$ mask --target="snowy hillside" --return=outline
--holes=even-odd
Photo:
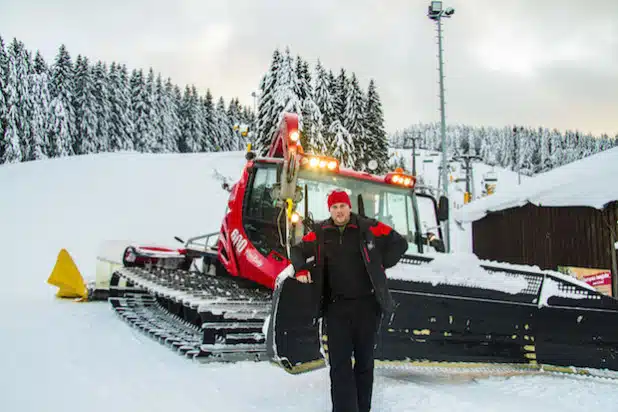
[[[218,230],[227,197],[214,175],[214,169],[227,176],[237,178],[244,162],[242,153],[141,155],[132,153],[118,153],[75,157],[0,166],[0,230],[2,234],[0,249],[2,287],[0,291],[0,363],[2,367],[0,390],[0,409],[7,412],[56,411],[84,408],[91,412],[154,411],[301,411],[330,411],[328,370],[324,369],[295,377],[268,363],[198,364],[190,362],[124,324],[104,302],[82,304],[56,300],[54,288],[45,283],[60,249],[67,247],[86,279],[93,279],[98,248],[102,241],[124,239],[174,245],[173,235],[184,237]],[[522,411],[571,412],[586,410],[612,411],[618,403],[618,382],[597,379],[588,380],[571,376],[530,376],[490,378],[449,375],[418,369],[392,369],[378,368],[373,410],[379,412],[431,411],[436,412]]]

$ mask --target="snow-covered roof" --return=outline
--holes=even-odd
[[[491,212],[522,206],[529,203],[539,206],[551,207],[568,206],[586,206],[601,209],[608,203],[618,199],[618,148],[613,148],[548,171],[511,188],[500,187],[500,192],[474,201],[455,211],[454,216],[457,221],[468,222],[479,220]]]

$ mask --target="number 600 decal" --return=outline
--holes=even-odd
[[[248,242],[246,238],[245,238],[239,233],[238,229],[234,229],[231,234],[231,236],[232,244],[234,248],[239,254],[243,252],[247,246]]]

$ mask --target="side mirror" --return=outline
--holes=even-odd
[[[442,195],[439,199],[438,208],[438,221],[447,221],[449,218],[449,202],[447,197]]]

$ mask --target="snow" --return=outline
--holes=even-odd
[[[0,210],[2,281],[0,292],[0,364],[3,372],[0,381],[0,409],[8,412],[41,411],[60,412],[80,405],[92,412],[155,411],[326,411],[330,410],[328,368],[293,377],[271,363],[199,364],[187,360],[122,322],[105,302],[79,303],[54,299],[55,288],[46,283],[61,248],[67,248],[86,279],[94,280],[97,254],[121,250],[125,241],[178,247],[172,236],[188,237],[217,230],[228,198],[213,170],[237,179],[244,161],[243,153],[181,154],[143,155],[125,153],[90,155],[0,166]],[[445,373],[428,369],[379,367],[376,371],[373,412],[394,412],[428,410],[435,412],[489,412],[554,411],[615,410],[618,399],[617,382],[563,375],[484,377],[484,373]]]
[[[557,278],[572,285],[596,292],[596,289],[587,283],[559,272],[548,270],[542,270],[536,266],[529,266],[482,260],[472,253],[454,252],[449,254],[435,253],[430,255],[434,260],[425,265],[415,266],[411,271],[409,267],[401,265],[396,266],[387,270],[387,276],[393,279],[408,280],[429,283],[434,286],[443,284],[500,291],[505,293],[516,294],[526,290],[529,285],[525,277],[518,277],[502,272],[496,272],[489,274],[480,265],[485,265],[500,268],[525,271],[549,275],[544,281],[540,305],[546,305],[549,298],[553,296],[574,298],[579,299],[588,298],[588,294],[581,291],[566,291],[558,287],[559,283],[550,277]],[[594,298],[601,298],[595,295]]]
[[[516,277],[497,272],[490,275],[480,267],[481,262],[474,254],[466,253],[453,253],[448,255],[444,254],[436,254],[433,261],[426,265],[416,267],[412,270],[402,265],[398,265],[386,271],[389,278],[430,283],[434,286],[442,284],[490,289],[512,294],[520,293],[528,287],[528,283],[524,277]]]
[[[502,210],[531,203],[538,206],[552,207],[569,206],[586,206],[601,209],[609,202],[618,200],[618,187],[615,183],[615,177],[618,173],[618,148],[613,148],[565,165],[539,175],[525,182],[525,184],[515,186],[485,198],[473,201],[456,212],[455,219],[462,222],[469,222],[481,219],[489,212]]]
[[[596,295],[591,296],[586,293],[582,293],[582,291],[572,290],[564,290],[559,287],[560,284],[554,280],[550,278],[544,280],[541,292],[539,302],[538,301],[539,307],[548,306],[548,299],[553,296],[568,298],[573,299],[601,299],[600,295]]]

